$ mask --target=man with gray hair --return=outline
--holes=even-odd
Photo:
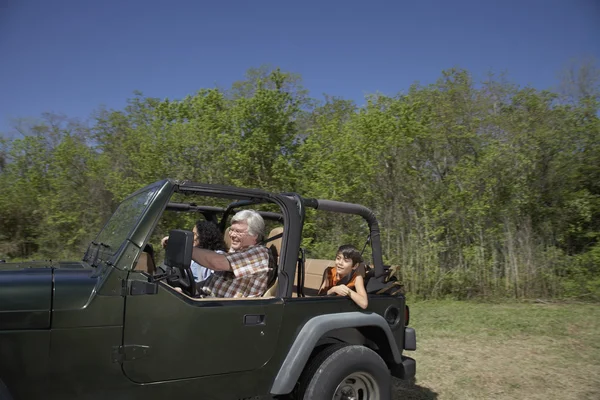
[[[201,294],[217,297],[259,297],[267,290],[269,275],[269,250],[263,245],[258,244],[263,240],[265,225],[263,218],[259,213],[253,210],[241,210],[233,216],[229,233],[231,244],[228,254],[220,254],[213,251],[196,247],[193,248],[192,259],[199,264],[215,271],[209,278],[198,283],[198,289]]]

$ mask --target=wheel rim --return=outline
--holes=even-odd
[[[333,400],[379,400],[380,398],[379,389],[372,375],[365,372],[356,372],[349,375],[340,382],[334,393]]]

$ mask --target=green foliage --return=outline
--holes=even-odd
[[[362,107],[342,98],[327,96],[321,102],[310,98],[298,75],[267,67],[250,69],[243,80],[234,83],[230,89],[201,89],[194,95],[178,100],[149,98],[137,92],[123,110],[99,110],[90,128],[59,116],[45,114],[40,121],[21,129],[22,137],[0,140],[0,257],[77,257],[124,196],[146,184],[167,177],[299,193],[306,196],[361,203],[375,211],[379,221],[385,263],[401,266],[399,274],[411,295],[423,298],[563,297],[598,300],[600,296],[600,117],[600,99],[594,66],[587,65],[579,71],[571,70],[561,93],[521,88],[492,75],[478,84],[465,69],[444,70],[437,82],[426,86],[413,85],[407,93],[394,96],[370,95]],[[332,258],[340,243],[365,244],[367,228],[362,220],[308,210],[302,243],[311,258]],[[190,225],[193,220],[174,217],[168,223]]]

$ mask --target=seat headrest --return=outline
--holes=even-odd
[[[357,268],[356,270],[356,274],[362,276],[364,279],[366,276],[366,266],[364,262],[361,262]]]
[[[155,264],[150,254],[146,252],[142,252],[133,270],[139,271],[143,271],[151,275],[155,274],[156,268]]]
[[[269,246],[272,245],[274,246],[279,256],[281,249],[282,238],[281,237],[279,238],[274,240],[270,242],[269,241]],[[271,230],[267,238],[268,239],[275,236],[280,234],[283,233],[283,227],[276,227]]]

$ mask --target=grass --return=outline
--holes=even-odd
[[[417,374],[415,382],[406,383],[399,380],[394,380],[395,392],[393,400],[408,399],[420,400],[439,399],[546,399],[600,399],[600,306],[593,304],[546,304],[518,303],[490,304],[448,301],[411,302],[411,323],[417,333],[417,351],[405,353],[417,360]]]

